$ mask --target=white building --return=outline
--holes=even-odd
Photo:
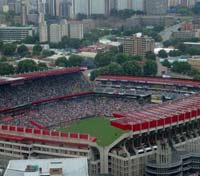
[[[51,24],[50,27],[49,37],[50,39],[50,43],[57,43],[61,42],[61,36],[62,38],[61,33],[61,26],[58,24]]]
[[[91,14],[106,14],[106,1],[104,0],[92,0],[90,6],[91,10]]]
[[[48,40],[48,28],[47,30],[48,27],[46,21],[43,21],[43,22],[39,24],[39,37],[40,43],[47,42]]]
[[[60,175],[65,176],[88,176],[88,165],[87,158],[66,158],[64,159],[43,159],[23,160],[12,160],[10,161],[4,174],[4,176],[49,176],[47,175],[56,176]]]
[[[68,36],[69,34],[68,28],[68,24],[67,20],[62,20],[60,24],[61,28],[61,38],[65,36]]]
[[[140,11],[144,11],[144,0],[132,0],[132,9],[136,11],[139,10]]]
[[[82,14],[89,15],[90,13],[90,0],[72,0],[72,13],[75,18],[77,14]]]
[[[84,39],[82,38],[84,37],[83,30],[83,23],[80,21],[70,21],[69,24],[69,30],[70,38]]]

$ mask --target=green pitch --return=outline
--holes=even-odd
[[[91,118],[85,119],[75,122],[68,126],[59,128],[59,131],[66,132],[85,133],[89,134],[92,136],[97,138],[97,141],[98,145],[103,146],[105,146],[109,145],[123,134],[127,132],[126,131],[121,130],[110,125],[110,119],[101,117],[93,117],[95,118]]]

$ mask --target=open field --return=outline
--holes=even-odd
[[[123,134],[127,132],[122,130],[111,126],[110,124],[110,120],[109,118],[97,117],[93,117],[95,118],[91,118],[85,119],[75,122],[68,126],[60,128],[59,131],[66,132],[67,132],[86,133],[97,138],[97,141],[98,145],[102,146],[106,146],[110,144]]]

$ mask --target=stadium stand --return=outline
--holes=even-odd
[[[33,102],[33,105],[28,107],[22,108],[12,111],[13,110],[5,111],[0,116],[1,118],[0,123],[9,124],[20,126],[33,127],[41,129],[50,128],[54,128],[60,126],[63,124],[68,124],[77,120],[90,117],[101,116],[106,116],[111,117],[113,111],[118,111],[126,113],[127,112],[142,108],[144,105],[139,104],[137,100],[132,98],[117,96],[115,97],[107,95],[98,95],[92,92],[84,92],[86,93],[81,93],[73,95],[65,96],[61,98],[53,99],[53,101],[46,100],[35,102]]]
[[[88,90],[91,90],[90,85],[84,77],[81,72],[84,69],[80,68],[67,68],[65,69],[55,70],[23,74],[19,75],[15,75],[11,77],[0,77],[0,109],[16,106],[20,106],[26,104],[39,100],[47,98],[51,98],[53,97],[67,95],[71,93],[76,93]]]

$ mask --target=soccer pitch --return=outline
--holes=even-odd
[[[103,147],[109,145],[123,134],[127,132],[117,128],[116,128],[110,125],[110,120],[109,118],[99,117],[93,117],[95,118],[90,118],[81,120],[73,123],[68,126],[59,128],[59,131],[66,132],[85,133],[89,134],[97,138],[97,144]]]

